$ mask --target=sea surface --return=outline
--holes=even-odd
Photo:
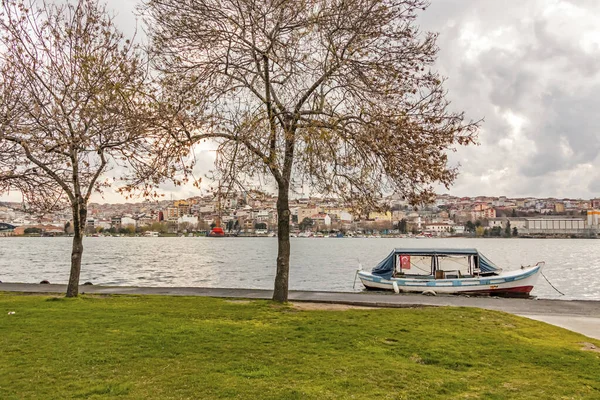
[[[365,290],[358,279],[354,287],[354,277],[359,264],[368,271],[396,247],[425,248],[429,247],[476,248],[499,266],[507,270],[519,269],[521,265],[532,265],[539,261],[547,262],[543,272],[550,282],[566,295],[561,296],[541,276],[531,295],[541,298],[600,300],[600,240],[568,239],[469,239],[463,238],[441,239],[373,238],[291,238],[290,290],[357,291]],[[277,239],[273,238],[137,237],[85,237],[81,283],[88,281],[98,285],[143,286],[174,286],[272,289],[275,272]],[[0,281],[11,282],[38,283],[44,279],[54,283],[67,283],[70,265],[71,237],[40,237],[36,238],[0,238]]]

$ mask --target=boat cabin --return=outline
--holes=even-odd
[[[475,249],[433,249],[396,249],[376,266],[372,271],[373,275],[377,275],[388,279],[393,278],[418,278],[441,279],[457,279],[496,275],[502,270]]]

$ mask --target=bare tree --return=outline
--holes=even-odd
[[[143,96],[147,79],[147,62],[142,53],[116,30],[105,8],[95,0],[81,0],[76,3],[58,5],[32,0],[0,0],[0,64],[3,69],[0,81],[0,191],[21,190],[30,206],[44,211],[71,206],[74,234],[67,297],[77,296],[83,249],[83,237],[87,215],[87,205],[93,191],[100,191],[111,183],[103,174],[114,167],[127,182],[157,173],[153,165],[158,164],[153,153],[160,144],[158,139],[150,137],[143,127],[142,117],[147,111]],[[118,170],[129,167],[122,175]]]
[[[40,176],[35,165],[17,165],[14,157],[17,153],[18,143],[1,141],[0,146],[0,193],[15,189],[25,193],[35,194],[36,203],[44,204],[45,208],[51,208],[57,193],[56,187],[44,176]],[[24,106],[20,100],[23,93],[23,88],[16,75],[12,65],[3,62],[4,60],[0,58],[0,103],[0,138],[8,135],[10,129],[24,113]]]
[[[156,67],[163,72],[165,93],[169,105],[163,107],[172,118],[164,126],[182,146],[209,139],[219,143],[216,166],[220,181],[240,185],[271,178],[277,186],[278,238],[279,242],[273,300],[286,301],[288,297],[290,212],[289,207],[289,189],[306,183],[319,193],[340,195],[356,208],[372,209],[386,192],[399,192],[416,202],[431,197],[434,183],[450,185],[457,175],[457,168],[448,165],[446,151],[456,146],[474,143],[478,124],[465,121],[462,113],[449,112],[442,78],[430,69],[437,52],[435,33],[421,34],[415,24],[416,13],[428,4],[423,0],[190,0],[146,0],[141,10],[145,15],[157,60]]]

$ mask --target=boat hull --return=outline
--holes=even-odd
[[[395,290],[394,282],[400,292],[412,292],[421,293],[427,291],[433,291],[437,293],[452,294],[487,294],[513,296],[528,296],[535,284],[541,271],[541,266],[537,265],[520,270],[503,273],[494,276],[452,279],[436,279],[427,277],[419,278],[394,278],[386,279],[365,271],[359,271],[358,275],[364,286],[368,289]]]

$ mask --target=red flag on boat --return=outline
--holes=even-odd
[[[400,261],[401,269],[409,269],[411,268],[410,257],[409,255],[400,255]]]

